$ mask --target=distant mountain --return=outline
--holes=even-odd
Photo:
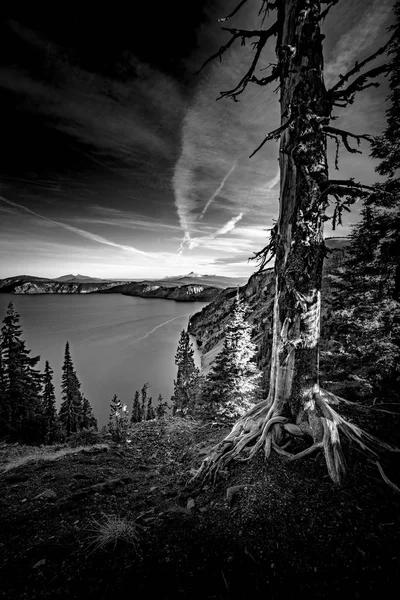
[[[85,282],[90,283],[111,281],[109,279],[105,279],[94,277],[87,276],[79,274],[75,275],[71,274],[66,274],[68,275],[61,276],[53,279],[53,281],[64,282],[79,283],[83,283]]]

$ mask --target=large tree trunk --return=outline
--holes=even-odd
[[[278,10],[278,19],[283,25],[277,44],[277,53],[284,65],[280,78],[281,100],[281,125],[290,121],[290,125],[282,132],[279,157],[281,178],[280,191],[280,211],[277,225],[275,246],[276,258],[275,267],[276,283],[270,397],[280,415],[288,412],[302,430],[315,436],[314,427],[320,428],[320,423],[315,423],[313,405],[315,390],[318,385],[318,365],[322,268],[324,256],[323,228],[325,207],[322,193],[327,184],[328,174],[326,151],[326,135],[322,128],[330,121],[323,76],[322,50],[319,20],[321,3],[314,1],[287,0]]]
[[[273,232],[276,278],[273,339],[269,396],[266,400],[258,404],[235,424],[231,432],[204,461],[195,477],[215,476],[219,469],[241,454],[246,447],[250,447],[249,454],[241,460],[249,460],[263,447],[266,458],[274,450],[292,460],[306,456],[318,448],[323,448],[329,473],[333,481],[339,483],[344,471],[344,464],[340,442],[340,433],[365,449],[364,438],[372,442],[373,438],[342,418],[332,407],[343,400],[319,388],[319,347],[322,268],[325,252],[323,229],[327,204],[325,191],[328,184],[326,134],[322,129],[329,123],[330,107],[323,79],[322,37],[320,31],[320,0],[282,0],[278,5],[278,27],[277,54],[280,67],[281,116],[280,167],[280,198],[278,222]],[[285,450],[287,437],[292,436],[308,436],[312,444],[294,456]]]

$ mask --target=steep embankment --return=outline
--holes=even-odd
[[[218,288],[199,284],[181,285],[165,285],[149,282],[142,282],[138,283],[130,283],[116,286],[106,292],[113,293],[121,293],[125,295],[137,296],[147,298],[155,298],[168,299],[178,301],[211,301],[217,296],[220,291]]]
[[[272,268],[263,272],[253,274],[246,285],[239,288],[239,295],[248,307],[247,319],[253,326],[253,341],[258,345],[258,363],[261,368],[268,364],[272,338],[272,323],[274,292],[274,273]],[[203,370],[206,372],[221,349],[223,344],[225,325],[229,319],[237,288],[227,288],[219,293],[214,301],[190,318],[188,326],[189,332],[195,337],[201,353]],[[332,238],[325,241],[331,251],[325,261],[324,266],[323,293],[323,311],[326,310],[326,306],[329,299],[331,272],[343,260],[345,249],[349,242],[347,238]]]

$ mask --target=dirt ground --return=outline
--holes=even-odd
[[[235,463],[216,483],[197,490],[186,486],[192,470],[198,466],[210,447],[228,433],[226,427],[194,424],[184,425],[171,419],[164,422],[154,421],[134,426],[130,444],[89,447],[52,461],[36,460],[5,471],[3,467],[12,454],[23,453],[19,447],[2,447],[0,454],[1,473],[0,478],[0,594],[7,599],[102,599],[148,598],[171,599],[182,598],[225,599],[285,598],[293,594],[315,598],[365,598],[367,594],[392,595],[399,583],[400,557],[398,542],[400,497],[383,482],[374,464],[359,458],[359,453],[349,451],[349,476],[341,488],[329,480],[322,455],[292,462],[274,455],[266,464],[261,455],[249,463]],[[119,540],[97,549],[94,541],[98,522],[103,522],[110,516],[117,516],[137,526],[137,544]]]

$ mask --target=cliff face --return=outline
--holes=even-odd
[[[153,298],[168,299],[178,301],[212,301],[218,294],[220,290],[214,287],[197,284],[185,285],[164,285],[143,282],[139,283],[132,283],[118,286],[106,291],[109,293],[120,293],[127,295],[149,298]]]
[[[272,324],[272,313],[274,294],[274,278],[273,269],[268,269],[267,271],[253,274],[246,285],[239,288],[228,288],[220,292],[212,302],[190,318],[188,327],[189,333],[195,337],[201,353],[203,370],[207,371],[214,359],[221,349],[223,344],[225,327],[230,317],[232,308],[238,289],[240,298],[244,301],[248,308],[247,319],[253,326],[253,341],[259,346],[259,362],[262,363],[262,349],[264,345],[265,332],[270,332]]]
[[[29,281],[15,286],[11,292],[15,294],[24,294],[28,295],[39,294],[84,294],[97,292],[114,287],[116,282],[95,284],[96,283],[74,283],[40,282],[33,282]]]
[[[275,281],[273,268],[263,272],[253,274],[246,285],[239,288],[240,297],[248,307],[247,319],[253,326],[253,341],[258,345],[258,354],[257,361],[260,368],[264,368],[269,363],[272,340],[272,323]],[[207,372],[216,356],[221,350],[223,343],[225,326],[230,316],[237,288],[227,288],[219,293],[212,302],[190,318],[188,326],[189,333],[194,336],[202,356],[201,358],[203,371]],[[329,302],[331,271],[339,266],[345,255],[345,248],[348,243],[347,239],[340,244],[336,240],[333,245],[326,240],[328,248],[332,249],[324,263],[322,294],[322,317],[325,313]]]

